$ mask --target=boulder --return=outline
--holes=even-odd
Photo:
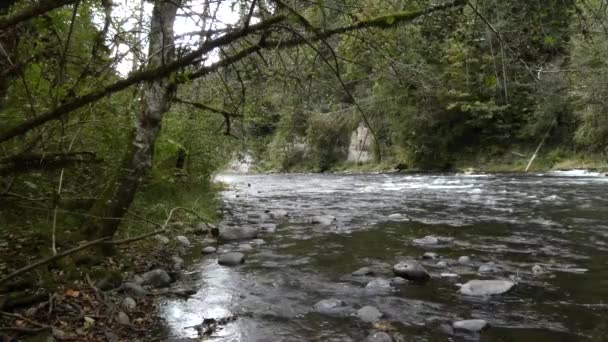
[[[226,241],[239,240],[258,238],[257,237],[259,233],[259,229],[254,227],[246,226],[241,226],[237,227],[231,226],[224,226],[220,228],[219,235],[221,239]]]
[[[374,271],[368,267],[363,267],[351,273],[352,276],[363,276],[374,275]]]
[[[430,275],[422,265],[417,262],[413,261],[399,263],[393,266],[393,271],[395,275],[399,276],[412,281],[419,282],[424,282],[430,280]]]
[[[177,236],[176,239],[181,246],[186,247],[186,248],[191,246],[191,242],[190,241],[186,236],[180,235],[181,236]]]
[[[357,311],[357,316],[363,321],[369,323],[371,323],[379,321],[383,316],[383,315],[376,307],[370,306],[364,306]]]
[[[446,261],[440,261],[434,266],[441,268],[446,268],[448,265]]]
[[[510,290],[515,284],[514,282],[505,280],[471,280],[460,287],[459,293],[472,296],[485,296],[501,294],[506,292]]]
[[[164,270],[160,269],[156,269],[143,274],[142,277],[144,281],[144,285],[150,285],[154,287],[165,287],[171,284],[172,280],[169,274]]]
[[[245,255],[242,253],[236,252],[232,252],[230,253],[226,253],[219,256],[218,261],[219,264],[225,266],[236,266],[244,263],[245,261]]]
[[[218,250],[215,247],[211,246],[207,246],[202,249],[202,253],[205,254],[212,254],[216,252]]]
[[[148,294],[148,293],[141,285],[134,283],[129,282],[125,282],[122,286],[122,290],[129,295],[135,297],[142,297]]]
[[[254,240],[250,241],[251,245],[258,246],[262,245],[266,243],[263,239],[252,239]]]
[[[472,319],[470,320],[465,320],[453,322],[453,326],[454,330],[458,330],[472,332],[479,332],[487,328],[488,327],[488,323],[484,320],[480,319]]]
[[[363,341],[366,342],[394,342],[394,340],[391,335],[385,332],[381,331],[377,331],[372,333]]]

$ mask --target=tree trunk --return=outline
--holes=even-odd
[[[144,82],[140,111],[129,139],[129,146],[123,159],[122,166],[118,171],[114,181],[110,182],[102,196],[91,209],[91,217],[83,228],[85,235],[88,240],[114,235],[121,221],[133,200],[138,189],[152,165],[155,141],[160,131],[163,114],[169,110],[175,91],[175,85],[167,76],[161,79]],[[156,0],[153,10],[149,40],[149,67],[154,68],[169,63],[174,60],[174,38],[173,27],[177,10],[182,0],[167,1],[163,0]]]

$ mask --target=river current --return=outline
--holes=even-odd
[[[416,175],[380,174],[367,175],[295,174],[249,175],[220,175],[217,179],[228,184],[229,190],[224,192],[224,223],[258,226],[270,232],[260,234],[261,241],[223,244],[218,252],[246,250],[246,263],[240,267],[218,266],[217,255],[203,256],[188,271],[187,282],[196,287],[197,293],[188,299],[166,299],[160,305],[170,341],[201,341],[194,327],[206,318],[234,317],[204,341],[363,341],[374,329],[388,331],[396,340],[413,341],[477,340],[486,341],[604,341],[608,332],[608,176],[584,172],[559,172],[549,174],[518,175],[462,174]],[[379,278],[392,279],[392,265],[402,260],[418,260],[431,274],[431,280],[424,284],[393,283],[389,288],[375,289],[365,285]],[[330,298],[339,300],[355,310],[364,306],[375,306],[384,316],[378,324],[365,323],[354,315],[329,315],[316,312],[314,303]],[[510,292],[490,297],[469,297],[458,294],[458,285],[473,279],[508,279],[517,283]],[[431,317],[450,321],[475,318],[487,320],[491,327],[480,334],[438,331],[428,324]],[[441,244],[420,244],[413,241],[427,236],[440,238]],[[359,277],[350,274],[362,267],[370,267],[375,275]],[[436,259],[421,259],[425,252],[436,253]],[[462,255],[469,257],[467,262],[457,261]]]

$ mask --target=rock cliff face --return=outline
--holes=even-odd
[[[232,160],[224,171],[224,172],[231,173],[244,174],[249,172],[249,170],[253,165],[253,157],[248,154],[244,154],[246,155],[236,157]]]
[[[360,123],[357,129],[353,132],[351,136],[351,140],[348,151],[348,162],[365,163],[371,161],[372,157],[371,152],[371,146],[373,139],[373,137],[369,129]]]

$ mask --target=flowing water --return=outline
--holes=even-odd
[[[261,234],[264,243],[247,252],[246,264],[238,267],[219,267],[216,255],[204,256],[190,272],[189,282],[196,284],[199,293],[188,299],[167,299],[160,305],[171,341],[200,340],[194,327],[205,318],[236,317],[206,339],[213,341],[362,341],[374,328],[354,315],[325,315],[314,311],[314,304],[323,299],[335,298],[356,309],[370,304],[384,313],[382,327],[403,340],[561,341],[605,340],[608,328],[608,176],[576,172],[525,176],[514,175],[224,175],[219,178],[232,189],[225,192],[225,223],[271,227],[270,223],[278,224],[275,232]],[[418,259],[433,277],[425,284],[394,284],[389,288],[365,288],[368,282],[377,278],[392,279],[392,265],[400,261]],[[510,292],[492,297],[469,297],[459,294],[457,285],[472,279],[512,279],[518,283]],[[479,334],[445,335],[424,324],[431,316],[451,320],[481,318],[490,323],[491,328]],[[429,246],[419,245],[412,240],[429,235],[442,238],[443,243]],[[350,274],[361,267],[370,267],[377,272],[374,276],[357,277]],[[220,252],[238,250],[238,243],[220,246]],[[440,258],[432,260],[420,259],[425,252],[435,252]],[[491,272],[479,273],[479,267],[484,263]],[[469,256],[470,262],[458,263],[459,256]],[[534,265],[542,266],[543,273],[532,273]],[[439,261],[446,261],[447,267],[436,266]],[[445,277],[445,273],[454,273],[458,277]]]

